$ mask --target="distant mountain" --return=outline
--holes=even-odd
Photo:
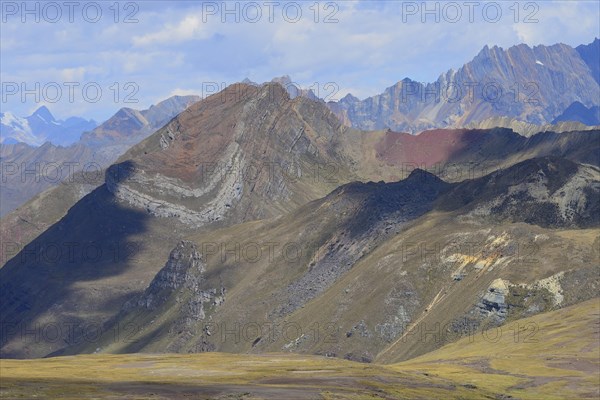
[[[173,96],[145,110],[137,110],[129,108],[122,108],[114,115],[95,129],[89,132],[84,133],[82,137],[82,141],[89,145],[95,146],[117,141],[124,144],[131,144],[136,143],[143,139],[167,123],[171,119],[192,104],[200,100],[199,96],[189,95],[191,96]]]
[[[592,73],[592,75],[598,84],[600,84],[600,39],[596,38],[593,42],[587,45],[582,45],[575,47],[580,56],[588,66]]]
[[[115,159],[106,152],[101,152],[79,143],[67,147],[57,146],[47,142],[37,148],[23,143],[11,144],[4,144],[0,146],[0,157],[5,168],[2,172],[2,190],[0,194],[0,217],[15,209],[39,193],[66,180],[72,178],[72,174],[85,168],[89,173],[90,180],[89,184],[97,184],[101,183],[98,175],[103,168]]]
[[[9,144],[24,143],[35,146],[40,145],[44,142],[43,139],[36,137],[29,126],[28,121],[24,118],[18,117],[8,112],[0,113],[0,143]]]
[[[0,114],[1,122],[0,129],[1,127],[0,139],[1,143],[11,143],[22,142],[34,146],[39,146],[46,142],[50,142],[55,145],[65,146],[77,142],[83,132],[93,129],[98,125],[95,121],[77,117],[71,117],[65,120],[56,120],[49,110],[46,106],[41,106],[30,116],[22,118],[14,116],[13,114],[8,112]]]
[[[600,106],[596,106],[588,107],[579,102],[574,102],[560,115],[553,120],[551,124],[556,124],[560,122],[565,122],[569,121],[578,122],[589,126],[600,125]]]
[[[345,124],[362,129],[390,129],[414,133],[432,128],[459,127],[496,117],[506,117],[538,125],[549,123],[559,116],[574,102],[579,102],[588,107],[598,106],[600,101],[600,88],[597,75],[598,65],[598,39],[592,44],[576,49],[564,44],[530,47],[524,44],[505,49],[485,46],[475,58],[456,71],[450,70],[440,76],[436,82],[420,83],[407,78],[388,88],[381,94],[361,100],[349,95],[336,102],[330,102],[329,107]]]
[[[598,124],[585,124],[581,122],[573,121],[554,121],[550,124],[538,125],[521,121],[508,117],[493,117],[484,120],[470,123],[465,126],[465,128],[472,129],[508,128],[521,135],[526,137],[530,137],[541,132],[557,132],[555,133],[593,130],[598,130],[600,127]]]

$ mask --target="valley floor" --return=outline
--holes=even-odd
[[[392,365],[364,364],[339,359],[293,354],[242,355],[221,353],[171,354],[84,355],[31,360],[0,360],[0,399],[30,399],[34,398],[63,399],[376,399],[552,399],[599,398],[600,390],[600,297],[574,306],[520,320],[483,334],[478,333],[415,359]]]

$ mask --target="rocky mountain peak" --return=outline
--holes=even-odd
[[[41,106],[31,115],[40,118],[46,122],[51,122],[56,120],[50,111],[46,106]]]
[[[155,215],[165,217],[176,217],[187,223],[199,225],[234,220],[240,221],[272,215],[282,207],[291,208],[324,194],[335,187],[335,183],[318,177],[318,167],[326,165],[341,165],[340,154],[333,151],[343,132],[341,124],[323,103],[310,100],[302,96],[292,99],[279,83],[267,83],[259,86],[237,83],[191,106],[147,139],[128,151],[119,161],[124,165],[135,165],[135,172],[124,174],[107,174],[107,186],[118,197]],[[342,174],[348,174],[344,166]]]

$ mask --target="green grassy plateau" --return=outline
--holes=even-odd
[[[512,322],[485,334],[478,333],[420,357],[398,364],[366,364],[325,357],[270,353],[261,355],[210,353],[183,355],[161,354],[87,355],[31,360],[0,360],[0,399],[50,398],[55,399],[369,399],[551,399],[598,398],[600,385],[600,299],[597,298],[574,306]]]

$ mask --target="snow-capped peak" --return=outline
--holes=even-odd
[[[9,112],[0,113],[0,143],[22,142],[34,146],[41,146],[46,142],[50,142],[56,145],[61,145],[65,146],[77,142],[82,132],[91,130],[96,127],[96,123],[92,120],[87,120],[77,117],[71,117],[66,121],[60,120],[56,120],[50,111],[46,106],[40,106],[31,116],[20,118]]]
[[[38,146],[44,143],[34,135],[28,122],[25,118],[20,118],[9,112],[0,113],[0,142],[3,143],[11,139],[18,142],[23,142],[31,145]]]
[[[0,123],[7,126],[15,127],[20,127],[26,125],[27,125],[27,121],[25,119],[21,118],[20,118],[9,112],[5,112],[0,114]]]

